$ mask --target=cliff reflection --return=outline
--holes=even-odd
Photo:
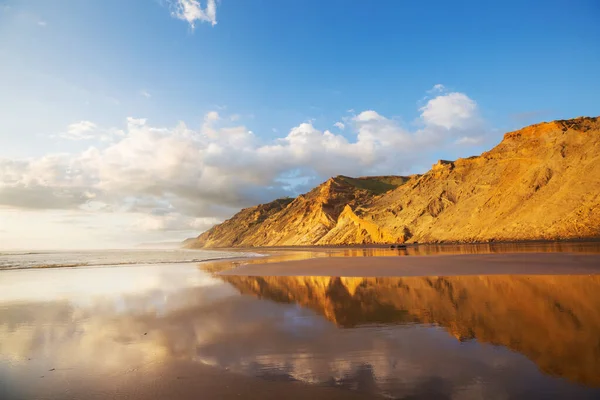
[[[473,339],[506,347],[524,354],[546,373],[594,386],[600,385],[600,276],[522,276],[421,277],[405,278],[284,277],[252,277],[226,276],[220,277],[236,287],[241,293],[285,303],[296,303],[320,313],[339,326],[347,328],[365,324],[408,324],[413,323],[436,324],[443,327],[457,339],[463,341]]]
[[[260,377],[260,381],[297,381],[312,385],[341,388],[388,398],[599,398],[598,299],[599,277],[581,276],[510,276],[437,278],[380,279],[312,278],[268,278],[212,277],[192,265],[164,265],[153,268],[133,267],[5,271],[0,284],[0,398],[87,398],[84,393],[97,393],[96,398],[113,398],[110,393],[135,393],[169,385],[179,388],[208,379],[206,373]],[[56,284],[63,281],[79,290],[59,291]],[[98,287],[106,273],[111,278],[105,287]],[[78,395],[65,397],[65,388]],[[4,395],[11,390],[19,396]],[[482,344],[477,341],[504,345]]]

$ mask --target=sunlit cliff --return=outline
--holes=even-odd
[[[423,175],[358,178],[339,176],[331,178],[311,191],[294,199],[283,199],[242,210],[231,219],[184,243],[188,247],[232,247],[416,242],[429,242],[592,238],[600,236],[600,119],[582,118],[537,124],[506,134],[500,144],[479,156],[453,161],[440,161]]]

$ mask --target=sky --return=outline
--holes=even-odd
[[[0,0],[0,249],[77,248],[119,248],[146,242],[173,241],[195,236],[244,207],[302,193],[333,175],[423,174],[435,161],[476,155],[497,145],[504,133],[537,122],[600,114],[600,3],[594,0],[472,2],[468,1],[242,0]]]

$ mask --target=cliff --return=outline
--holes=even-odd
[[[331,179],[311,191],[292,200],[245,209],[226,222],[185,243],[187,247],[272,246],[294,245],[426,242],[561,239],[600,237],[600,118],[581,118],[537,124],[506,134],[500,144],[479,156],[453,161],[440,161],[425,174],[406,177],[374,177],[357,179],[340,176]],[[256,207],[265,207],[270,211],[259,211]]]
[[[408,181],[410,177],[390,176],[384,177],[351,178],[343,176],[338,176],[328,180],[309,192],[294,199],[277,200],[274,202],[244,209],[230,219],[212,228],[195,239],[189,239],[183,244],[187,247],[234,247],[296,245],[309,245],[316,244],[338,224],[338,220],[346,207],[357,208],[368,203],[374,199]]]

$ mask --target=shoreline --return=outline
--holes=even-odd
[[[522,241],[467,244],[409,244],[401,248],[391,248],[386,245],[310,246],[254,247],[235,248],[185,249],[189,251],[228,252],[229,256],[184,261],[168,260],[152,262],[115,262],[103,264],[83,263],[56,264],[0,268],[0,271],[92,268],[178,264],[193,264],[206,271],[215,274],[250,276],[338,276],[359,277],[442,276],[504,274],[600,274],[600,267],[595,268],[595,263],[600,266],[600,241]],[[582,262],[575,262],[567,255],[592,257]],[[480,265],[489,262],[493,265]]]
[[[268,257],[268,255],[256,253],[256,256],[236,256],[220,257],[197,260],[189,260],[181,261],[171,260],[148,262],[133,262],[111,263],[102,264],[86,263],[60,264],[36,265],[30,266],[0,267],[0,272],[5,271],[28,270],[64,269],[98,268],[108,268],[134,266],[142,267],[152,265],[173,265],[198,264],[216,262],[232,262],[246,260],[259,259],[264,257]]]

